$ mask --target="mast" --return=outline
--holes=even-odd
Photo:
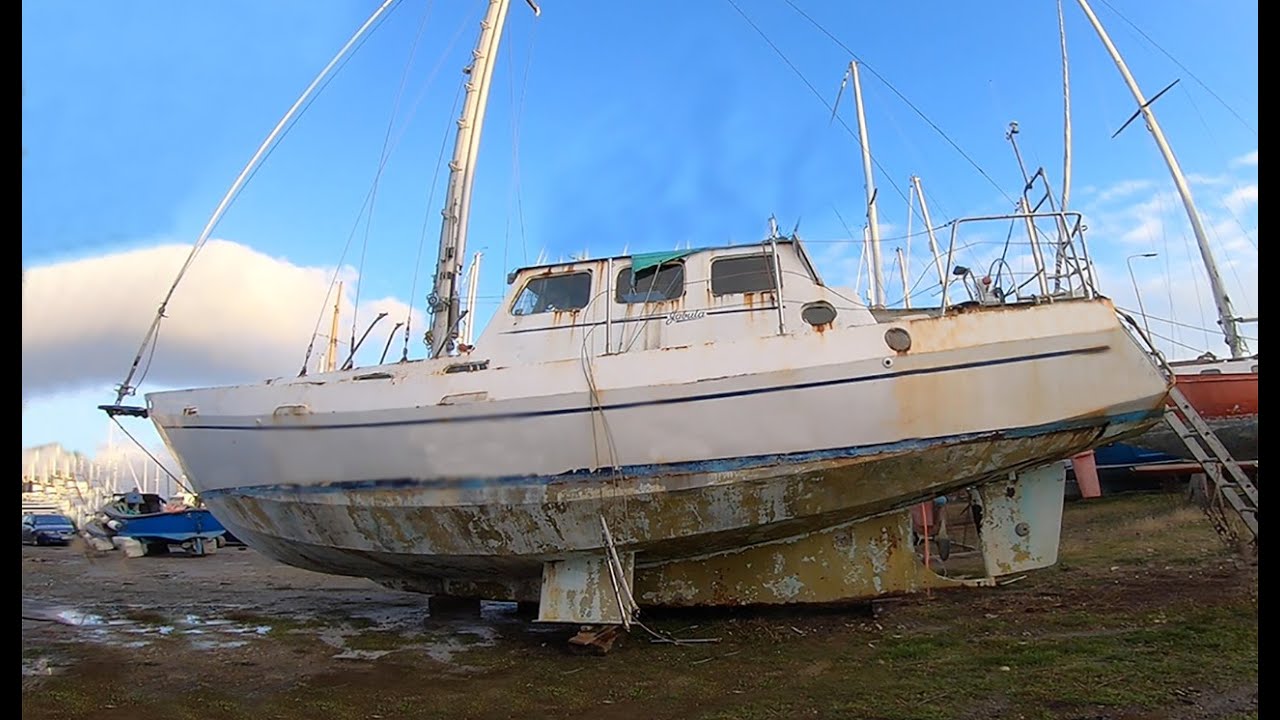
[[[899,267],[904,294],[903,301],[905,309],[911,309],[911,292],[909,284],[909,276],[908,269],[906,265],[905,258],[902,248],[899,247],[895,249]]]
[[[1117,67],[1139,106],[1140,111],[1170,171],[1189,218],[1207,273],[1225,340],[1234,359],[1244,357],[1247,351],[1238,331],[1236,316],[1211,250],[1203,224],[1194,204],[1188,184],[1174,155],[1147,101],[1118,51],[1086,0],[1077,0]]]
[[[465,327],[462,342],[467,345],[473,345],[474,334],[475,308],[479,275],[479,269],[482,252],[475,252],[467,276],[467,293]]]
[[[873,291],[873,307],[884,307],[885,303],[883,268],[881,257],[876,197],[867,130],[865,119],[858,66],[857,61],[851,61],[850,68],[854,86],[854,91],[867,198],[867,214],[871,252],[870,261],[871,271],[869,275],[872,281]]]
[[[338,286],[334,304],[332,321],[325,364],[326,372],[333,372],[336,368],[339,322],[340,304],[342,296],[343,284],[340,280]]]
[[[913,175],[910,179],[916,194],[920,201],[922,218],[925,223],[929,247],[939,279],[940,287],[945,288],[947,284],[947,277],[939,251],[933,227],[919,177]]]
[[[1071,160],[1072,138],[1069,75],[1065,25],[1062,0],[1057,0],[1061,54],[1064,101],[1064,146],[1063,169],[1063,186],[1061,200],[1061,206],[1064,212],[1068,209],[1070,196],[1072,167]]]
[[[428,301],[433,323],[428,333],[428,343],[432,357],[438,357],[452,351],[461,315],[459,289],[476,160],[495,60],[510,0],[490,0],[473,55],[473,63],[463,71],[468,77],[462,113],[459,122],[444,209],[434,288]]]

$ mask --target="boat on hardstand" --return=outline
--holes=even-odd
[[[1241,461],[1257,461],[1259,453],[1258,420],[1258,356],[1234,359],[1202,359],[1171,362],[1177,386],[1201,416],[1234,459]],[[1160,424],[1127,442],[1152,452],[1170,454],[1185,460],[1195,459],[1184,443],[1167,424]]]
[[[1196,239],[1224,341],[1230,353],[1230,359],[1217,359],[1211,351],[1195,359],[1170,362],[1178,387],[1189,402],[1204,419],[1235,460],[1254,461],[1258,460],[1258,354],[1249,354],[1240,326],[1258,319],[1238,316],[1223,280],[1202,220],[1194,202],[1189,185],[1154,115],[1153,110],[1087,3],[1078,1],[1109,50],[1138,105],[1146,125],[1166,163]],[[1168,425],[1160,424],[1134,440],[1130,444],[1152,452],[1172,454],[1193,461],[1194,455]]]
[[[1170,384],[1158,358],[1092,284],[1079,215],[1065,212],[983,218],[1004,223],[1042,219],[1071,230],[1059,248],[1075,248],[1058,294],[992,296],[925,309],[870,308],[828,287],[798,237],[771,233],[758,244],[609,257],[526,267],[511,273],[506,298],[473,346],[456,347],[466,205],[488,84],[508,2],[491,0],[469,72],[445,214],[428,359],[274,379],[258,384],[150,393],[141,409],[113,405],[109,413],[148,415],[203,500],[235,536],[273,558],[311,570],[372,578],[391,585],[456,597],[541,601],[541,620],[616,622],[630,601],[655,605],[819,602],[910,590],[937,580],[895,563],[906,545],[902,522],[887,512],[965,487],[990,488],[986,536],[1008,544],[1003,572],[1054,562],[1062,498],[1061,459],[1143,431],[1159,422]],[[1048,477],[1038,495],[1019,484]],[[1039,262],[1040,287],[1051,276]]]
[[[226,534],[225,528],[207,508],[190,506],[183,503],[170,503],[157,494],[132,491],[117,494],[101,508],[86,530],[91,534],[108,539],[115,537],[130,538],[142,544],[147,552],[165,552],[170,545],[180,545],[196,554],[205,554],[207,544],[218,543]]]

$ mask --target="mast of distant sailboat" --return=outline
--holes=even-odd
[[[1194,204],[1188,183],[1158,123],[1152,110],[1120,54],[1086,0],[1077,0],[1116,65],[1139,106],[1139,110],[1169,169],[1190,221],[1207,273],[1225,340],[1234,359],[1246,356],[1247,350],[1238,330],[1238,325],[1243,319],[1236,316],[1212,252],[1199,214]]]
[[[870,253],[869,258],[869,277],[872,287],[872,306],[883,308],[886,302],[876,200],[876,195],[866,123],[857,61],[850,61],[849,74],[852,76],[863,166],[867,199],[867,215]]]
[[[468,346],[474,345],[475,309],[479,278],[479,269],[482,252],[476,252],[468,271],[466,280],[467,290],[467,299],[465,307],[466,314],[463,323],[462,343]]]

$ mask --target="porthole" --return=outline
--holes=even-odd
[[[895,327],[886,331],[884,337],[886,343],[888,347],[897,352],[906,352],[911,348],[912,342],[910,335],[905,329]]]
[[[831,304],[825,301],[818,301],[805,304],[802,308],[801,312],[802,318],[805,322],[813,326],[818,326],[831,324],[837,316],[837,311]]]

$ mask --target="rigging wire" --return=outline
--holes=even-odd
[[[1163,335],[1154,331],[1150,331],[1150,334],[1155,337],[1180,347],[1197,352],[1203,352],[1205,348],[1193,346]]]
[[[409,298],[406,309],[406,318],[404,322],[404,340],[400,362],[407,362],[412,328],[411,323],[417,284],[421,271],[421,263],[433,205],[441,167],[446,150],[451,127],[454,122],[464,83],[459,83],[449,112],[446,118],[446,123],[442,136],[440,151],[432,176],[432,184],[424,208],[423,222],[413,268]],[[474,18],[464,15],[436,66],[432,71],[414,103],[414,113],[423,100],[436,75],[451,52],[467,26],[473,24]]]
[[[146,362],[144,366],[137,382],[139,386],[145,381],[151,367],[158,344],[160,331],[160,327],[158,325],[155,332],[153,343],[151,343]]]
[[[1164,260],[1165,272],[1165,286],[1170,317],[1175,316],[1174,303],[1174,298],[1171,279],[1172,275],[1168,233],[1163,223],[1160,223],[1160,228],[1162,247],[1161,253]],[[1180,329],[1175,327],[1173,333],[1179,340],[1182,336]]]
[[[1172,326],[1180,327],[1208,333],[1213,331],[1209,328],[1186,323],[1159,317],[1146,312],[1145,316],[1148,320],[1157,322]],[[1121,307],[1120,309],[1127,313],[1134,315],[1144,315],[1141,311]]]
[[[1187,92],[1187,99],[1201,123],[1205,128],[1206,134],[1221,153],[1221,148],[1217,144],[1209,125],[1191,95]],[[1229,203],[1224,201],[1222,204],[1234,221],[1247,241],[1257,250],[1258,246],[1251,238]],[[1248,292],[1238,272],[1234,262],[1228,262],[1227,265],[1240,291],[1240,297],[1248,297]],[[1227,249],[1218,232],[1216,226],[1211,224],[1207,230],[1213,234],[1213,238],[1221,250]]]
[[[413,300],[416,296],[416,287],[421,268],[421,261],[426,238],[431,217],[431,213],[428,209],[424,217],[414,268],[411,285],[409,306],[406,312],[406,318],[401,362],[407,361],[408,357],[411,330],[409,321],[412,314]],[[448,123],[443,134],[436,165],[432,175],[433,178],[425,208],[432,206],[440,175],[440,169],[447,149],[449,134],[449,128],[452,124],[462,92],[463,84],[458,84],[448,117]]]
[[[999,192],[1011,203],[1015,202],[986,172],[917,107],[872,67],[866,64],[861,58],[842,42],[789,0],[784,0],[798,13],[830,38],[885,85],[950,144]],[[785,54],[741,8],[734,0],[726,0],[762,38],[814,94],[858,143],[861,148],[861,137],[841,118],[835,114],[835,110],[822,95]],[[887,179],[889,184],[903,201],[910,205],[910,200],[879,161],[873,156],[872,161]],[[949,214],[946,210],[945,205],[930,196],[930,202],[945,215]]]
[[[111,419],[121,431],[161,469],[185,491],[189,494],[196,494],[193,490],[186,485],[183,481],[159,461],[152,452],[128,431],[120,422],[118,417],[111,415]]]
[[[521,238],[522,264],[528,264],[527,240],[520,175],[520,129],[527,97],[529,75],[531,70],[533,55],[539,23],[535,20],[530,34],[529,47],[526,57],[518,103],[514,95],[515,85],[513,64],[508,64],[511,78],[511,89],[513,110],[512,119],[513,186],[517,216]],[[506,238],[504,238],[503,271],[507,270],[507,255]],[[507,238],[509,238],[510,224],[510,208],[508,208],[507,227]]]
[[[1224,154],[1213,133],[1211,127],[1188,91],[1186,97],[1204,128],[1209,139],[1214,145],[1219,155]],[[1256,242],[1251,236],[1241,220],[1229,203],[1223,201],[1223,206],[1239,228],[1244,238],[1257,250],[1258,246]],[[1239,183],[1235,183],[1235,191],[1240,189]]]
[[[382,175],[389,159],[391,137],[411,68],[434,5],[434,0],[428,0],[416,33],[410,47],[393,103],[392,111],[389,117],[381,149],[378,167],[373,180],[368,213],[365,217],[365,228],[357,271],[353,304],[351,331],[351,345],[354,355],[359,319],[359,308],[366,255],[371,232],[377,193]]]
[[[856,139],[860,147],[862,147],[861,138],[846,122],[835,113],[835,109],[787,56],[741,8],[734,0],[726,0],[762,38],[832,114],[832,115],[849,134]],[[885,177],[890,185],[906,203],[906,195],[897,184],[893,181],[891,176],[873,155],[872,161]]]
[[[1225,108],[1247,129],[1256,137],[1258,136],[1257,130],[1250,125],[1238,112],[1189,69],[1162,47],[1153,39],[1106,0],[1099,0],[1110,10],[1144,39],[1169,59],[1198,84]]]
[[[306,375],[306,367],[314,350],[314,345],[319,335],[319,329],[327,310],[329,295],[336,285],[341,274],[342,264],[349,250],[364,214],[370,203],[372,192],[371,188],[354,222],[333,274],[324,300],[321,305],[309,344],[305,353],[301,375]],[[390,152],[394,152],[404,137],[411,121],[442,66],[445,58],[456,42],[466,24],[464,20],[450,44],[426,80],[405,122],[392,145]]]
[[[1203,325],[1207,325],[1203,293],[1200,282],[1199,273],[1195,272],[1190,273],[1192,279],[1195,297],[1200,321]],[[1193,258],[1190,240],[1184,233],[1183,235],[1184,248],[1188,261],[1188,267],[1194,267],[1197,263],[1197,259]],[[1208,331],[1203,333],[1203,341],[1207,347],[1211,342]]]
[[[926,123],[960,154],[986,180],[1012,204],[1016,201],[983,170],[981,166],[966,153],[935,123],[890,82],[872,67],[864,62],[855,52],[813,18],[802,10],[791,0],[782,0],[801,16],[845,51],[856,61],[883,83]]]
[[[861,277],[864,261],[863,254],[864,256],[867,248],[865,241],[861,245],[861,250],[858,260],[858,268],[855,279],[854,290],[856,296],[861,284]],[[852,230],[848,224],[844,219],[837,208],[833,204],[832,208],[841,224],[849,235],[849,239],[845,242],[852,244],[856,242]],[[840,241],[831,241],[834,242],[842,242]]]
[[[168,304],[185,274],[223,216],[244,186],[255,174],[296,122],[328,85],[334,75],[335,68],[340,70],[388,16],[385,12],[396,4],[398,0],[385,0],[381,4],[312,81],[268,135],[237,178],[216,209],[197,239],[161,303],[126,377],[117,388],[116,406],[127,396],[134,394],[136,387],[130,383],[138,365],[148,346],[154,341]]]

